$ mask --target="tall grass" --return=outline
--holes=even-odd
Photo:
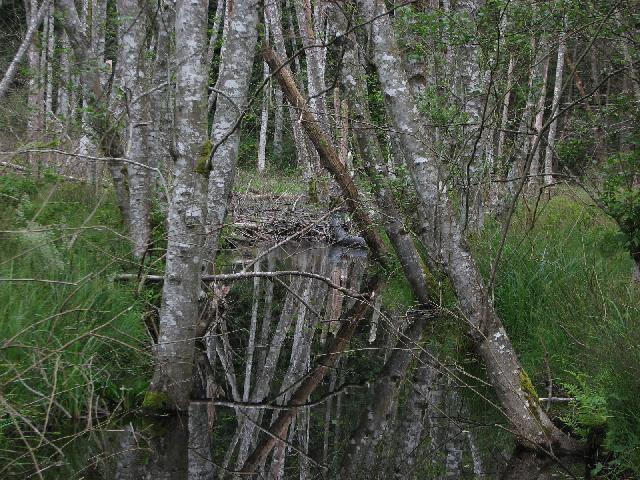
[[[133,405],[147,384],[149,361],[146,332],[143,320],[144,306],[130,287],[115,284],[109,280],[109,274],[129,268],[129,242],[122,236],[114,200],[108,192],[94,196],[89,188],[80,184],[56,183],[54,179],[38,182],[27,178],[5,176],[0,178],[0,279],[0,434],[0,477],[19,476],[43,460],[34,452],[41,448],[54,452],[53,440],[63,418],[81,419],[90,426],[95,416]],[[46,462],[37,467],[46,468]]]
[[[540,206],[534,219],[531,211],[520,210],[507,237],[503,260],[498,269],[495,292],[496,305],[523,364],[537,386],[540,396],[547,396],[549,384],[553,384],[553,394],[577,397],[577,402],[559,411],[562,418],[581,433],[603,428],[606,432],[605,446],[618,457],[609,467],[611,476],[626,468],[640,475],[640,384],[638,372],[640,365],[640,292],[631,280],[632,261],[617,237],[617,226],[598,209],[587,204],[586,200],[564,193],[553,197]],[[484,272],[488,274],[499,243],[500,228],[491,226],[473,242]]]

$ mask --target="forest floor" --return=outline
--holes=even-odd
[[[110,278],[114,273],[135,272],[139,268],[129,255],[129,245],[120,224],[112,192],[92,197],[89,187],[52,178],[35,181],[27,177],[6,174],[0,177],[0,278],[25,279],[21,282],[0,282],[0,366],[0,387],[6,404],[35,425],[62,424],[72,418],[86,418],[88,410],[99,412],[129,411],[138,408],[150,377],[150,339],[145,323],[157,311],[160,289],[113,283]],[[640,471],[640,386],[637,369],[640,364],[640,293],[629,280],[633,263],[618,240],[616,226],[586,199],[565,191],[541,202],[535,215],[526,209],[519,210],[506,240],[505,254],[497,271],[495,303],[515,347],[540,396],[568,396],[576,399],[572,404],[556,408],[556,420],[586,437],[596,430],[605,433],[604,447],[610,456],[609,472]],[[235,219],[226,234],[228,242],[271,241],[291,234],[303,224],[314,225],[314,235],[326,235],[326,206],[306,203],[304,188],[296,178],[241,173],[232,204]],[[471,242],[484,273],[488,275],[500,240],[500,226],[491,222]],[[454,336],[457,330],[438,328],[428,341],[466,369],[470,350]],[[383,308],[397,308],[413,303],[405,281],[391,272],[387,290],[383,295]],[[0,422],[0,456],[12,451],[4,435],[13,425],[8,417]],[[447,310],[455,312],[457,305],[444,281],[438,296]],[[162,252],[165,233],[160,222],[154,223],[154,248]],[[161,274],[162,264],[160,252],[150,260],[149,270]]]

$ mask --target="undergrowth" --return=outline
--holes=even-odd
[[[41,448],[55,454],[55,440],[63,421],[83,421],[89,427],[95,417],[127,409],[138,403],[149,377],[148,335],[142,321],[144,306],[129,287],[112,283],[109,274],[133,268],[129,263],[129,243],[122,233],[117,207],[111,193],[107,191],[94,195],[87,185],[57,182],[54,177],[40,181],[18,176],[1,176],[0,181],[0,336],[0,445],[0,477],[20,476],[40,461],[40,470],[56,459],[29,454]]]
[[[640,364],[640,292],[630,279],[633,263],[628,252],[618,240],[617,226],[597,208],[572,195],[561,193],[540,205],[535,215],[523,208],[518,212],[506,240],[503,258],[497,271],[495,294],[496,306],[524,367],[531,377],[541,395],[546,397],[551,385],[553,395],[576,398],[567,406],[553,406],[552,410],[571,428],[585,439],[595,430],[605,430],[604,446],[610,461],[598,473],[613,478],[630,471],[640,476],[640,385],[638,371]],[[473,242],[482,268],[488,277],[500,240],[501,231],[498,225],[491,225]]]

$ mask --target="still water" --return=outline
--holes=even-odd
[[[78,426],[77,435],[62,448],[64,456],[44,472],[46,478],[123,480],[152,479],[182,480],[234,478],[233,472],[239,469],[266,434],[281,405],[286,405],[292,392],[339,328],[342,316],[356,300],[330,287],[324,281],[295,275],[276,280],[253,278],[236,282],[221,303],[203,346],[207,368],[198,372],[205,386],[208,380],[218,386],[215,390],[205,388],[205,396],[229,402],[215,407],[206,401],[193,402],[186,415],[161,417],[132,416],[94,423],[90,429]],[[347,351],[311,398],[322,400],[298,410],[285,439],[281,438],[253,478],[361,478],[365,479],[408,478],[422,479],[493,478],[520,479],[583,478],[585,467],[565,460],[552,461],[516,451],[506,423],[492,404],[490,387],[459,373],[463,367],[449,353],[439,353],[424,342],[416,345],[409,371],[402,371],[394,397],[389,401],[378,429],[363,433],[364,448],[349,458],[347,454],[364,411],[374,411],[383,403],[373,385],[409,320],[406,308],[382,307],[383,292],[366,319],[362,321]],[[248,270],[257,271],[295,270],[315,273],[358,293],[371,266],[362,250],[299,244],[270,252]],[[228,255],[228,272],[238,272],[261,252],[253,249]],[[353,464],[345,466],[346,458]]]

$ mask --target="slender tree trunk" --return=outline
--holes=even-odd
[[[280,0],[275,0],[265,3],[265,15],[267,23],[273,39],[275,49],[280,58],[288,58],[285,46],[280,7],[281,5]],[[304,176],[308,179],[310,175],[308,153],[303,131],[296,111],[293,107],[289,105],[288,110],[297,156],[297,164],[302,165],[305,170]],[[274,156],[276,148],[281,148],[281,136],[278,140],[275,135],[282,135],[282,125],[278,126],[278,121],[282,122],[282,118],[278,120],[278,110],[276,110],[276,122],[274,134]],[[275,85],[276,95],[276,109],[280,108],[284,109],[283,96],[283,92],[279,85]],[[278,154],[275,158],[279,158]],[[298,59],[297,56],[294,61]]]
[[[283,93],[277,84],[273,90],[274,100],[273,111],[274,109],[274,121],[273,144],[273,156],[278,159],[282,156],[284,121],[284,114]]]
[[[481,180],[482,173],[486,171],[485,154],[486,137],[489,130],[484,127],[484,96],[487,89],[485,75],[480,70],[480,63],[479,47],[476,42],[466,42],[458,48],[448,44],[448,49],[453,51],[456,58],[455,83],[455,90],[461,101],[461,108],[468,118],[462,129],[462,148],[460,162],[463,186],[462,190],[461,215],[463,228],[470,226],[474,230],[482,225],[483,196],[482,192],[483,186]],[[484,4],[484,0],[458,0],[455,4],[454,14],[465,18],[475,28],[480,7]]]
[[[28,28],[24,38],[17,52],[9,66],[5,72],[0,83],[0,99],[6,94],[14,78],[20,64],[28,51],[30,56],[36,52],[34,39],[40,25],[47,14],[52,0],[44,0],[38,9],[36,6],[35,0],[31,0],[31,11],[27,13],[27,20]],[[29,62],[31,68],[31,59]]]
[[[261,119],[260,126],[258,151],[257,168],[258,172],[264,172],[266,165],[266,156],[267,134],[269,115],[269,109],[271,85],[269,78],[269,68],[265,61],[263,64],[263,82],[265,85],[262,100]],[[268,37],[268,23],[265,17],[265,36]]]
[[[424,224],[427,249],[433,258],[440,258],[442,267],[448,275],[460,302],[460,307],[472,329],[471,334],[478,350],[486,365],[489,378],[495,389],[505,414],[522,442],[530,445],[572,450],[577,446],[554,425],[540,407],[537,397],[530,386],[530,380],[520,365],[514,350],[489,298],[484,281],[466,244],[461,228],[456,221],[448,199],[439,189],[439,167],[420,140],[428,137],[423,130],[415,103],[406,80],[394,34],[384,4],[375,0],[358,0],[364,20],[371,19],[370,39],[373,47],[373,58],[385,97],[385,102],[393,125],[398,132],[401,145],[418,194],[419,201],[426,216],[423,220]]]
[[[541,83],[537,105],[533,129],[534,133],[530,140],[530,149],[535,149],[532,153],[532,158],[529,171],[530,178],[528,184],[532,187],[539,184],[540,160],[540,156],[541,146],[540,141],[542,133],[543,122],[547,95],[546,94],[548,81],[549,65],[549,58],[547,55],[544,60],[537,67],[538,72],[535,78],[540,79]],[[546,47],[547,43],[541,40],[540,44],[540,48]]]
[[[354,34],[346,32],[348,23],[342,12],[332,9],[333,17],[333,24],[337,34],[347,35],[344,39],[342,85],[345,96],[351,104],[353,116],[353,132],[368,176],[373,186],[377,206],[380,210],[385,231],[390,239],[415,296],[422,306],[430,304],[425,267],[410,232],[404,226],[401,212],[397,206],[393,193],[384,180],[389,177],[383,152],[373,127],[374,123],[370,116],[367,96],[366,73],[364,69],[364,62]]]
[[[224,18],[225,0],[217,0],[214,20],[211,29],[211,34],[208,45],[206,61],[207,65],[211,67],[216,50],[220,27],[222,23],[222,19]]]
[[[551,112],[552,120],[549,126],[547,145],[545,155],[545,168],[544,175],[545,184],[549,185],[553,183],[553,160],[555,152],[555,145],[558,123],[559,118],[552,118],[557,116],[559,111],[562,92],[562,83],[566,50],[566,33],[561,31],[559,39],[558,46],[556,69],[553,98]]]
[[[171,152],[175,150],[173,144],[174,119],[173,110],[173,96],[174,92],[173,65],[170,60],[172,56],[171,47],[171,38],[173,34],[174,17],[172,9],[161,4],[152,17],[155,21],[153,46],[154,50],[154,58],[152,78],[152,91],[149,98],[150,108],[153,113],[150,118],[149,135],[149,164],[162,172],[165,177],[171,177]],[[151,182],[152,187],[155,182]]]
[[[61,117],[67,128],[70,122],[69,114],[71,110],[70,105],[70,97],[69,92],[71,85],[71,65],[69,49],[70,48],[68,39],[66,33],[62,30],[60,37],[60,45],[62,51],[60,55],[60,66],[59,81],[57,103],[58,108],[57,111],[59,117]]]
[[[40,54],[35,37],[38,27],[43,21],[48,11],[49,6],[49,2],[43,2],[38,10],[36,0],[31,0],[29,3],[30,8],[27,14],[30,25],[34,30],[28,48],[29,83],[28,86],[28,107],[27,130],[27,142],[33,142],[40,138],[43,128],[43,120],[42,116],[44,99],[42,91],[42,73],[40,67]],[[29,160],[32,170],[36,170],[38,160],[35,155],[29,154]],[[8,81],[5,88],[8,88],[10,82]],[[12,72],[9,68],[7,75]],[[15,67],[17,70],[18,62]]]
[[[239,121],[244,111],[255,53],[255,47],[258,34],[257,30],[258,18],[258,4],[252,0],[236,0],[233,4],[228,21],[228,27],[224,33],[224,49],[217,86],[222,93],[218,95],[211,133],[211,143],[215,151],[211,159],[209,175],[207,241],[205,252],[205,261],[209,264],[213,264],[231,193],[235,175],[240,137]]]
[[[314,14],[310,0],[293,0],[302,46],[305,52],[307,80],[307,91],[309,108],[321,125],[325,124],[324,130],[328,130],[326,112],[327,112],[325,95],[326,89],[324,74],[325,47],[321,45],[323,39],[318,28],[318,16]],[[311,163],[309,171],[313,174],[317,170],[319,161],[317,152],[311,149],[309,159]]]
[[[149,162],[149,135],[150,131],[149,96],[143,94],[150,84],[148,76],[146,54],[146,17],[143,4],[137,0],[118,0],[118,8],[121,21],[119,28],[120,51],[118,61],[118,77],[125,100],[125,110],[127,114],[127,126],[128,136],[126,156],[135,162],[127,164],[130,207],[130,218],[129,233],[133,243],[133,256],[139,260],[144,256],[150,236],[150,210],[151,206],[150,175],[147,166]]]
[[[54,9],[54,5],[50,5],[46,26],[46,71],[45,104],[45,125],[48,127],[51,122],[53,115],[53,68],[55,60],[54,56],[56,39],[55,32]]]
[[[176,75],[176,129],[174,184],[168,215],[168,239],[162,303],[160,314],[160,333],[156,351],[156,365],[153,381],[145,400],[150,405],[161,403],[164,408],[184,410],[188,407],[193,379],[193,368],[202,258],[202,247],[204,243],[204,225],[206,218],[206,204],[205,200],[206,176],[196,172],[197,160],[202,157],[207,145],[207,87],[208,73],[202,47],[206,42],[207,16],[207,0],[178,0],[176,4],[175,29]]]
[[[338,153],[331,140],[308,107],[305,100],[300,93],[290,71],[282,62],[271,48],[267,46],[263,49],[263,56],[278,80],[282,89],[290,103],[300,110],[304,128],[309,138],[314,145],[324,166],[331,172],[342,191],[344,197],[357,225],[361,229],[366,242],[376,260],[382,263],[386,262],[386,246],[375,229],[374,224],[364,206],[357,187],[347,170],[340,160]]]

